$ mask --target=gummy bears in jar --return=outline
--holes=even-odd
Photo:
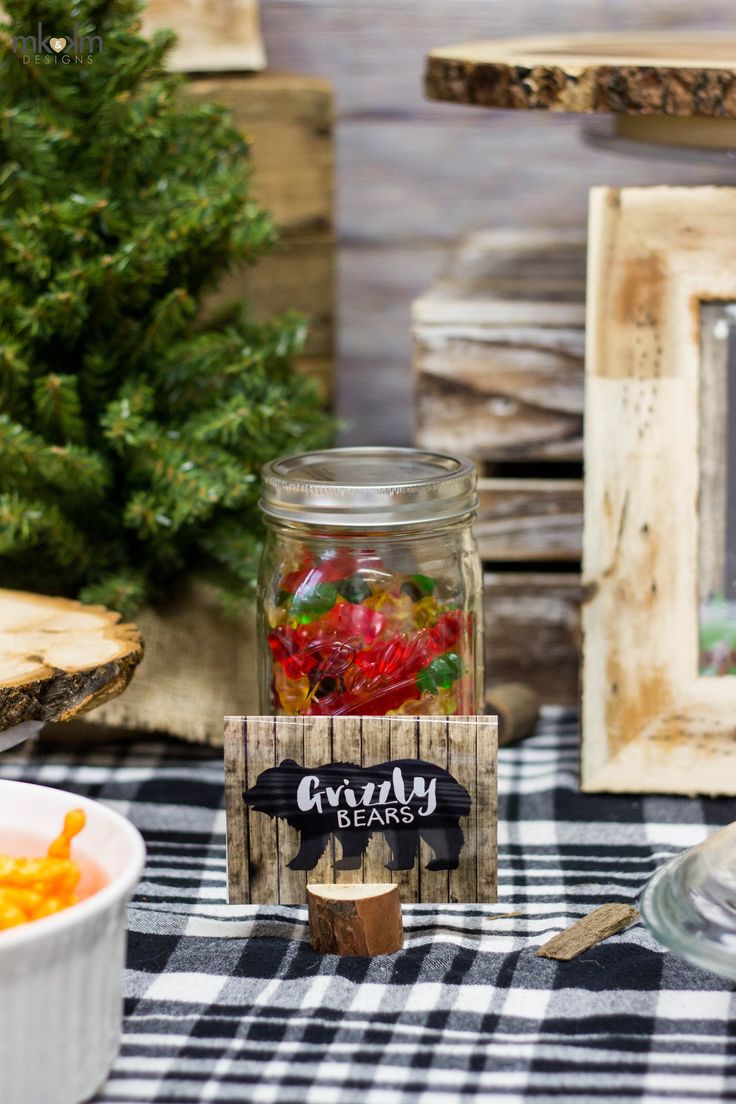
[[[482,711],[481,569],[471,526],[477,504],[475,470],[468,461],[412,449],[358,448],[329,450],[276,460],[264,467],[262,506],[267,532],[259,579],[259,677],[262,713],[278,715],[471,715]]]

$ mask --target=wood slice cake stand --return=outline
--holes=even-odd
[[[68,720],[97,706],[122,692],[128,684],[144,652],[141,637],[135,625],[120,623],[120,615],[99,606],[88,606],[73,600],[0,589],[0,749],[14,741],[7,730],[18,729],[19,740],[44,722]]]
[[[614,135],[622,139],[673,146],[718,149],[736,149],[736,40],[690,32],[681,34],[580,35],[499,40],[471,43],[434,50],[427,57],[425,85],[428,98],[493,108],[614,115]]]

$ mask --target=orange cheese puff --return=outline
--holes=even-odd
[[[82,831],[86,822],[86,817],[84,811],[80,809],[75,809],[66,814],[62,832],[50,845],[47,852],[48,858],[56,858],[69,859],[71,851],[71,839]]]
[[[23,924],[27,922],[29,918],[27,914],[18,906],[10,903],[6,903],[0,896],[0,931],[15,927]]]
[[[71,841],[84,827],[86,819],[83,810],[75,809],[66,815],[62,832],[50,845],[46,857],[34,858],[20,858],[0,853],[0,931],[54,914],[77,903],[79,899],[75,893],[81,874],[78,866],[70,857]]]
[[[4,931],[4,928],[11,927],[18,927],[19,924],[23,924],[30,919],[29,914],[16,902],[7,899],[1,888],[0,891],[0,932]]]
[[[39,907],[44,898],[44,894],[43,890],[20,888],[6,886],[0,888],[0,906],[5,905],[11,905],[19,908],[29,914]]]
[[[63,899],[56,897],[47,897],[29,917],[30,920],[35,920],[58,913],[63,910],[71,904],[76,902],[69,900]]]
[[[44,858],[22,859],[16,859],[9,856],[0,855],[0,885],[33,888],[39,887],[47,891],[59,881],[67,879],[75,868],[75,864],[68,859],[64,860]]]

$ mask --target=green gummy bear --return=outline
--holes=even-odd
[[[364,578],[360,574],[355,574],[345,579],[338,581],[336,585],[336,589],[346,600],[352,604],[359,604],[369,597],[371,592],[370,587]]]
[[[336,603],[338,594],[337,588],[334,583],[323,582],[317,584],[313,589],[303,594],[299,593],[295,596],[292,604],[291,613],[300,623],[305,624],[313,621],[329,612]]]
[[[465,665],[456,653],[450,652],[434,658],[427,667],[422,669],[416,676],[417,685],[422,692],[436,693],[440,689],[449,689],[458,678],[465,673]]]

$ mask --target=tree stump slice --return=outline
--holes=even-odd
[[[0,589],[0,731],[30,721],[64,721],[92,709],[125,690],[143,654],[142,638],[135,625],[121,623],[119,614],[99,606],[89,606],[73,600]]]
[[[338,883],[334,884],[313,884],[307,886],[310,943],[317,953],[342,955],[373,956],[393,953],[403,948],[403,929],[399,888],[397,884]]]
[[[434,50],[427,57],[425,88],[429,98],[494,108],[583,113],[605,113],[736,119],[736,40],[691,32],[680,34],[637,34],[547,36],[477,42]]]

